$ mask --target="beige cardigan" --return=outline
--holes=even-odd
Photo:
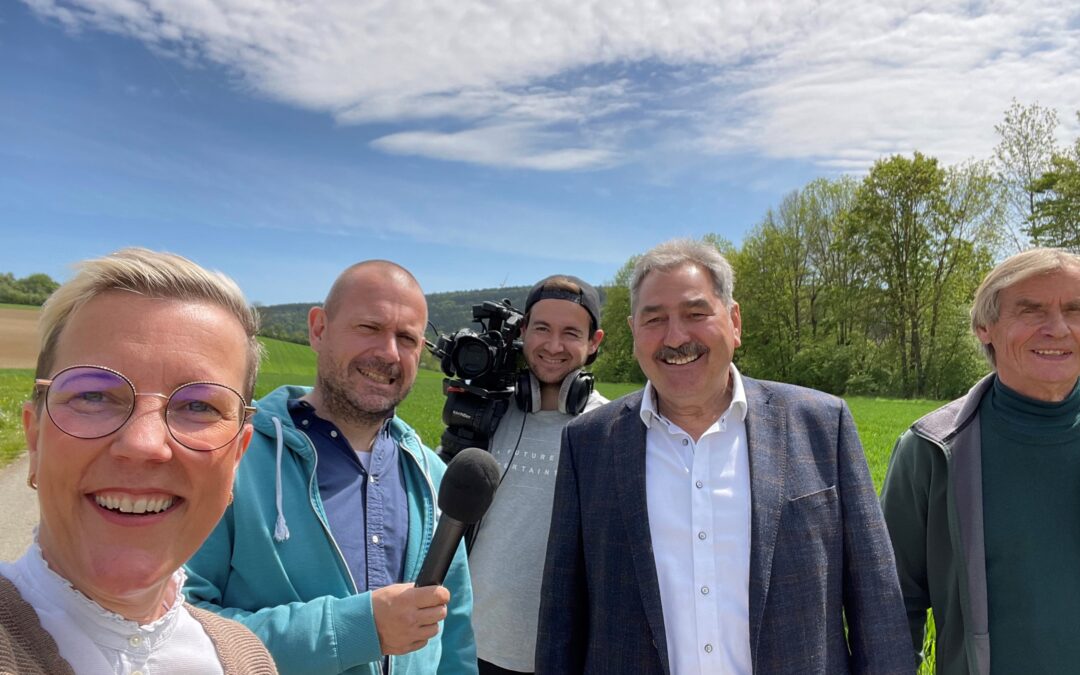
[[[34,608],[24,600],[10,580],[0,576],[0,675],[74,675],[72,668],[60,655],[56,644],[51,635],[42,628]],[[244,626],[185,603],[187,610],[202,626],[214,644],[225,675],[276,675],[277,671],[272,659],[261,641]]]

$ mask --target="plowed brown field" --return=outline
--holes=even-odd
[[[36,365],[37,351],[37,323],[39,311],[35,309],[0,308],[0,368],[32,368]]]

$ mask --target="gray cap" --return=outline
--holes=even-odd
[[[586,309],[592,319],[595,329],[600,327],[600,303],[599,294],[593,286],[574,276],[566,275],[552,275],[535,284],[530,291],[525,302],[524,313],[528,314],[534,304],[542,299],[556,299],[565,300],[579,304]],[[582,290],[578,293],[559,287],[544,288],[548,283],[558,280],[565,280],[577,285]]]

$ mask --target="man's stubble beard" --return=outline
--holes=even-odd
[[[319,392],[327,412],[336,420],[363,427],[381,424],[405,398],[411,389],[412,384],[399,390],[396,396],[389,398],[382,396],[366,396],[371,402],[364,402],[365,395],[350,385],[348,375],[356,370],[356,362],[349,362],[343,375],[336,367],[321,367],[324,365],[331,366],[330,362],[320,365],[315,385]],[[401,379],[400,367],[398,368],[396,378]]]

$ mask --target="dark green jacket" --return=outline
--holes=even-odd
[[[993,382],[993,373],[980,381],[963,397],[919,419],[900,437],[893,452],[881,495],[882,508],[893,545],[915,652],[922,648],[927,609],[932,607],[937,631],[936,672],[940,675],[988,675],[990,662],[981,469],[981,437],[978,410],[981,399]]]

